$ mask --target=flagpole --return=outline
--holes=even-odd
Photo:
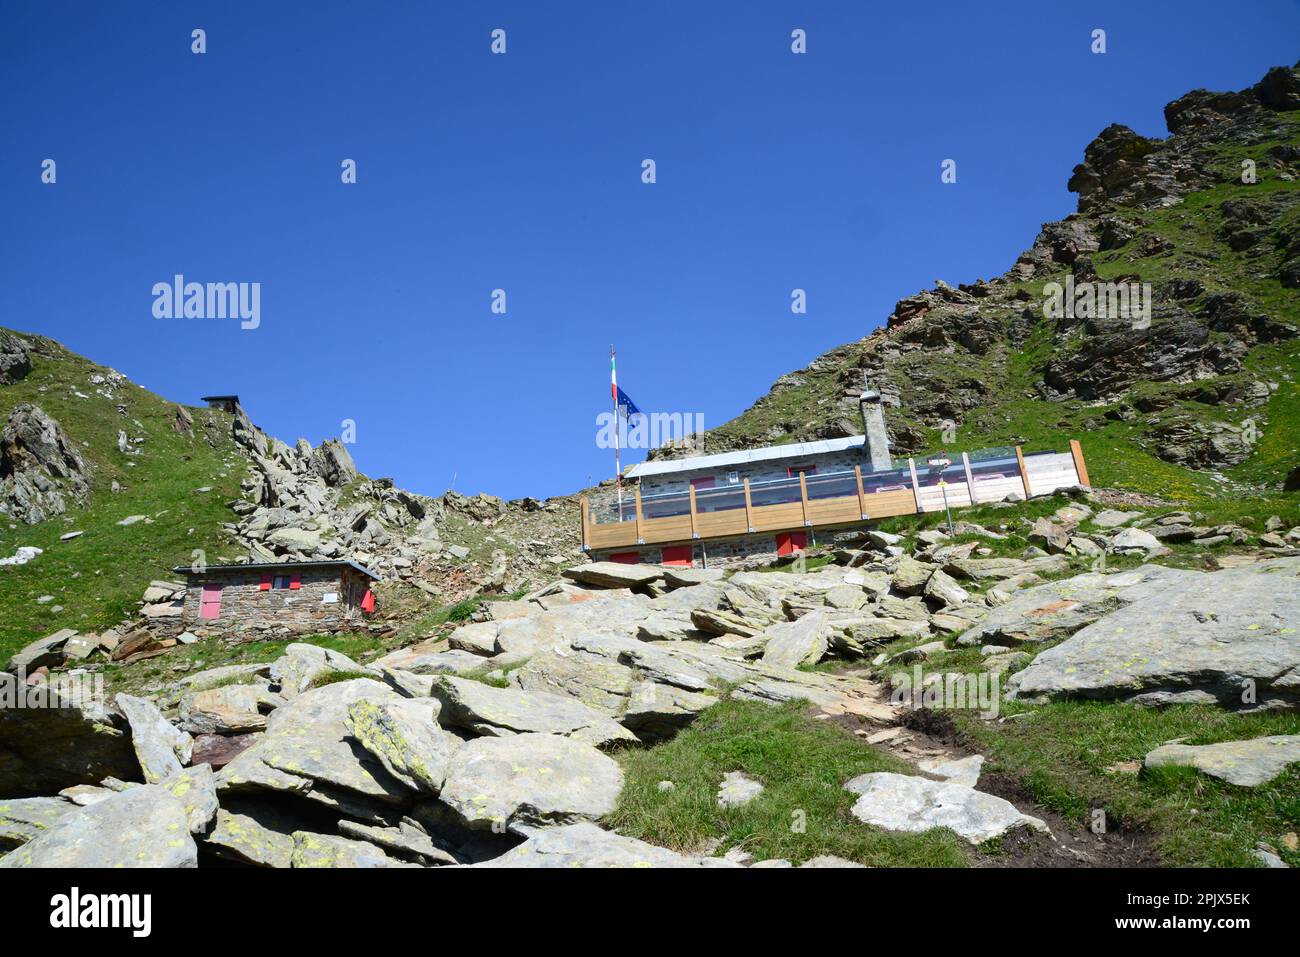
[[[614,440],[616,475],[616,490],[619,521],[623,522],[623,511],[621,491],[621,467],[620,460],[619,423],[615,359],[615,349],[611,343],[611,389],[614,418]]]

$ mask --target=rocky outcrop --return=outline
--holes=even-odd
[[[27,343],[18,336],[6,330],[0,330],[0,385],[11,385],[23,379],[33,368]]]
[[[0,509],[19,521],[35,524],[66,511],[69,507],[84,505],[89,495],[89,467],[80,452],[64,432],[59,423],[37,406],[25,402],[14,408],[0,437]]]

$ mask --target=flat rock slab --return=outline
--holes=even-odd
[[[1009,697],[1046,700],[1073,697],[1128,700],[1138,704],[1213,703],[1236,709],[1300,709],[1300,557],[1286,557],[1211,573],[1170,570],[1122,593],[1127,605],[1105,615],[1056,646],[1040,653],[1029,665],[1008,680]]]
[[[660,566],[640,564],[626,564],[605,561],[595,562],[566,569],[562,573],[564,578],[580,583],[599,587],[618,588],[644,586],[663,579],[665,570]]]
[[[738,866],[719,858],[710,859],[686,857],[670,850],[604,830],[591,823],[578,823],[536,831],[523,843],[499,857],[471,866],[485,868],[573,868],[577,867],[628,868],[719,866]]]
[[[723,569],[690,568],[666,566],[662,571],[666,583],[674,587],[687,587],[704,583],[720,581],[724,575]]]
[[[965,758],[957,759],[937,758],[918,761],[918,767],[926,773],[943,779],[948,782],[970,787],[977,785],[985,758],[981,755],[973,755]]]
[[[188,868],[197,866],[197,848],[191,836],[185,806],[164,788],[156,785],[143,785],[125,790],[67,816],[32,840],[0,859],[0,867],[89,868]]]
[[[439,800],[452,809],[469,828],[520,831],[524,829],[598,819],[613,811],[624,780],[619,764],[588,744],[567,738],[543,734],[523,734],[502,738],[480,738],[466,743],[452,758]]]
[[[1139,568],[1111,575],[1089,573],[1024,589],[1016,593],[1006,602],[990,610],[986,617],[960,635],[956,642],[963,646],[981,646],[986,644],[1015,645],[1047,641],[1069,635],[1109,613],[1160,590],[1178,587],[1180,583],[1199,580],[1201,573],[1144,564]]]
[[[1199,746],[1171,744],[1156,749],[1146,755],[1145,764],[1147,768],[1171,765],[1191,766],[1208,775],[1239,786],[1251,787],[1266,783],[1281,774],[1289,764],[1300,762],[1300,735],[1275,735],[1237,741],[1231,741]]]
[[[0,799],[0,852],[10,850],[34,839],[55,825],[66,816],[79,810],[78,804],[60,797],[37,797],[16,799]]]
[[[1136,518],[1140,517],[1142,513],[1135,511],[1124,511],[1107,509],[1097,513],[1091,519],[1093,524],[1102,528],[1115,528],[1126,524]]]
[[[884,772],[860,775],[845,784],[845,789],[860,796],[851,811],[860,821],[886,830],[919,833],[935,828],[948,828],[974,845],[1002,836],[1012,829],[1028,826],[1046,832],[1048,828],[1040,819],[1025,815],[1005,800],[957,783],[938,782],[915,776]]]
[[[446,676],[435,676],[431,684],[430,695],[442,703],[439,721],[445,726],[462,728],[479,735],[502,736],[531,733],[563,735],[595,746],[605,746],[620,742],[636,743],[636,736],[611,718],[573,699],[538,691],[526,691],[515,688],[498,688],[476,681]]]
[[[411,866],[390,857],[380,848],[369,842],[299,830],[293,834],[294,845],[291,857],[291,867],[299,868],[381,868]]]

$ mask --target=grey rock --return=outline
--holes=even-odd
[[[1099,528],[1113,528],[1121,526],[1141,516],[1142,512],[1106,509],[1091,517],[1091,522]]]
[[[605,561],[595,562],[566,569],[561,574],[567,579],[588,585],[612,588],[643,587],[664,579],[664,568],[655,565],[625,564]]]
[[[965,758],[956,759],[938,758],[924,759],[918,762],[918,767],[926,773],[943,779],[948,782],[974,788],[978,782],[984,760],[983,755],[973,755]]]
[[[801,664],[816,664],[828,651],[831,629],[828,619],[820,612],[812,612],[792,622],[785,622],[770,626],[764,633],[768,638],[761,658],[765,664],[794,669]]]
[[[586,743],[553,735],[528,733],[505,738],[480,738],[469,742],[453,756],[439,800],[453,810],[468,827],[479,829],[505,829],[518,832],[530,827],[544,827],[598,819],[613,811],[624,780],[619,764]]]
[[[674,587],[686,587],[709,582],[721,581],[725,572],[721,569],[692,568],[665,566],[663,570],[663,576],[666,583]]]
[[[948,828],[972,844],[978,844],[1002,836],[1012,829],[1027,826],[1046,833],[1048,828],[1041,820],[1024,814],[1007,801],[958,783],[938,782],[915,776],[883,772],[863,774],[847,782],[844,788],[860,796],[852,808],[853,815],[865,823],[887,830],[917,833],[940,827]]]
[[[133,778],[139,769],[124,720],[95,700],[80,700],[51,690],[48,694],[49,707],[0,709],[0,794],[15,796],[51,793],[72,785],[96,783],[106,777]],[[17,683],[13,676],[0,673],[0,682]],[[16,690],[0,688],[0,693],[11,694]]]
[[[1149,768],[1171,765],[1191,766],[1208,775],[1239,786],[1251,787],[1266,783],[1281,774],[1289,764],[1300,762],[1300,735],[1275,735],[1197,746],[1169,743],[1146,754],[1145,766]]]
[[[197,848],[191,836],[185,806],[166,790],[158,785],[144,785],[126,790],[65,817],[32,840],[0,859],[0,867],[89,868],[191,868],[197,866]]]
[[[54,666],[63,662],[63,650],[67,642],[79,634],[73,629],[62,629],[29,644],[12,656],[7,665],[7,670],[16,674],[20,672],[29,673],[43,667]]]
[[[758,781],[749,777],[740,771],[733,771],[724,775],[717,794],[717,803],[720,808],[731,808],[744,806],[752,801],[760,795],[764,789],[763,785]]]
[[[429,693],[443,704],[439,721],[445,726],[462,728],[475,734],[499,737],[530,733],[562,735],[597,746],[606,746],[621,742],[636,742],[636,736],[611,718],[575,700],[543,692],[494,687],[475,681],[447,676],[435,676]]]
[[[437,723],[439,703],[432,699],[406,699],[378,702],[362,698],[349,705],[347,723],[351,736],[378,761],[388,773],[414,791],[436,793],[442,786],[450,759],[462,744],[461,739],[443,730]]]
[[[935,570],[927,581],[923,590],[923,595],[945,606],[956,606],[966,603],[970,598],[970,594],[942,570]]]
[[[1107,547],[1110,552],[1117,554],[1124,554],[1132,552],[1150,552],[1161,547],[1160,542],[1155,536],[1145,530],[1134,528],[1124,528],[1110,539]]]
[[[1300,637],[1295,624],[1300,618],[1300,557],[1281,558],[1211,573],[1167,570],[1147,582],[1118,591],[1125,605],[1086,626],[1064,642],[1039,654],[1031,664],[1009,680],[1009,696],[1020,698],[1122,698],[1141,704],[1208,702],[1236,708],[1300,708]]]
[[[895,568],[892,578],[893,589],[901,595],[919,595],[935,569],[933,565],[919,562],[912,558],[905,556],[900,558]]]
[[[60,797],[36,797],[19,799],[0,799],[0,852],[11,850],[38,837],[69,814],[78,811],[79,805]]]
[[[291,867],[299,868],[384,868],[405,866],[400,862],[390,857],[374,844],[342,837],[305,831],[297,831],[292,835],[294,844],[291,856]]]
[[[193,742],[190,735],[174,727],[151,702],[119,692],[114,700],[126,718],[131,732],[131,743],[147,783],[156,784],[180,772],[182,766],[189,763]]]
[[[491,868],[564,868],[587,867],[629,868],[717,866],[712,862],[705,866],[705,859],[686,857],[670,850],[604,830],[591,823],[577,823],[533,832],[524,843],[497,858],[473,866]]]
[[[183,769],[160,783],[161,787],[165,789],[183,805],[190,831],[195,834],[205,834],[212,826],[219,806],[214,775],[211,767],[205,763]]]

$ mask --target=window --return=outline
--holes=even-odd
[[[290,579],[289,575],[286,574],[282,575],[276,575],[273,579],[273,589],[278,590],[282,589],[286,590],[290,588]]]
[[[809,464],[796,464],[788,467],[788,477],[795,478],[801,473],[805,475],[811,475],[816,473],[816,466]]]

